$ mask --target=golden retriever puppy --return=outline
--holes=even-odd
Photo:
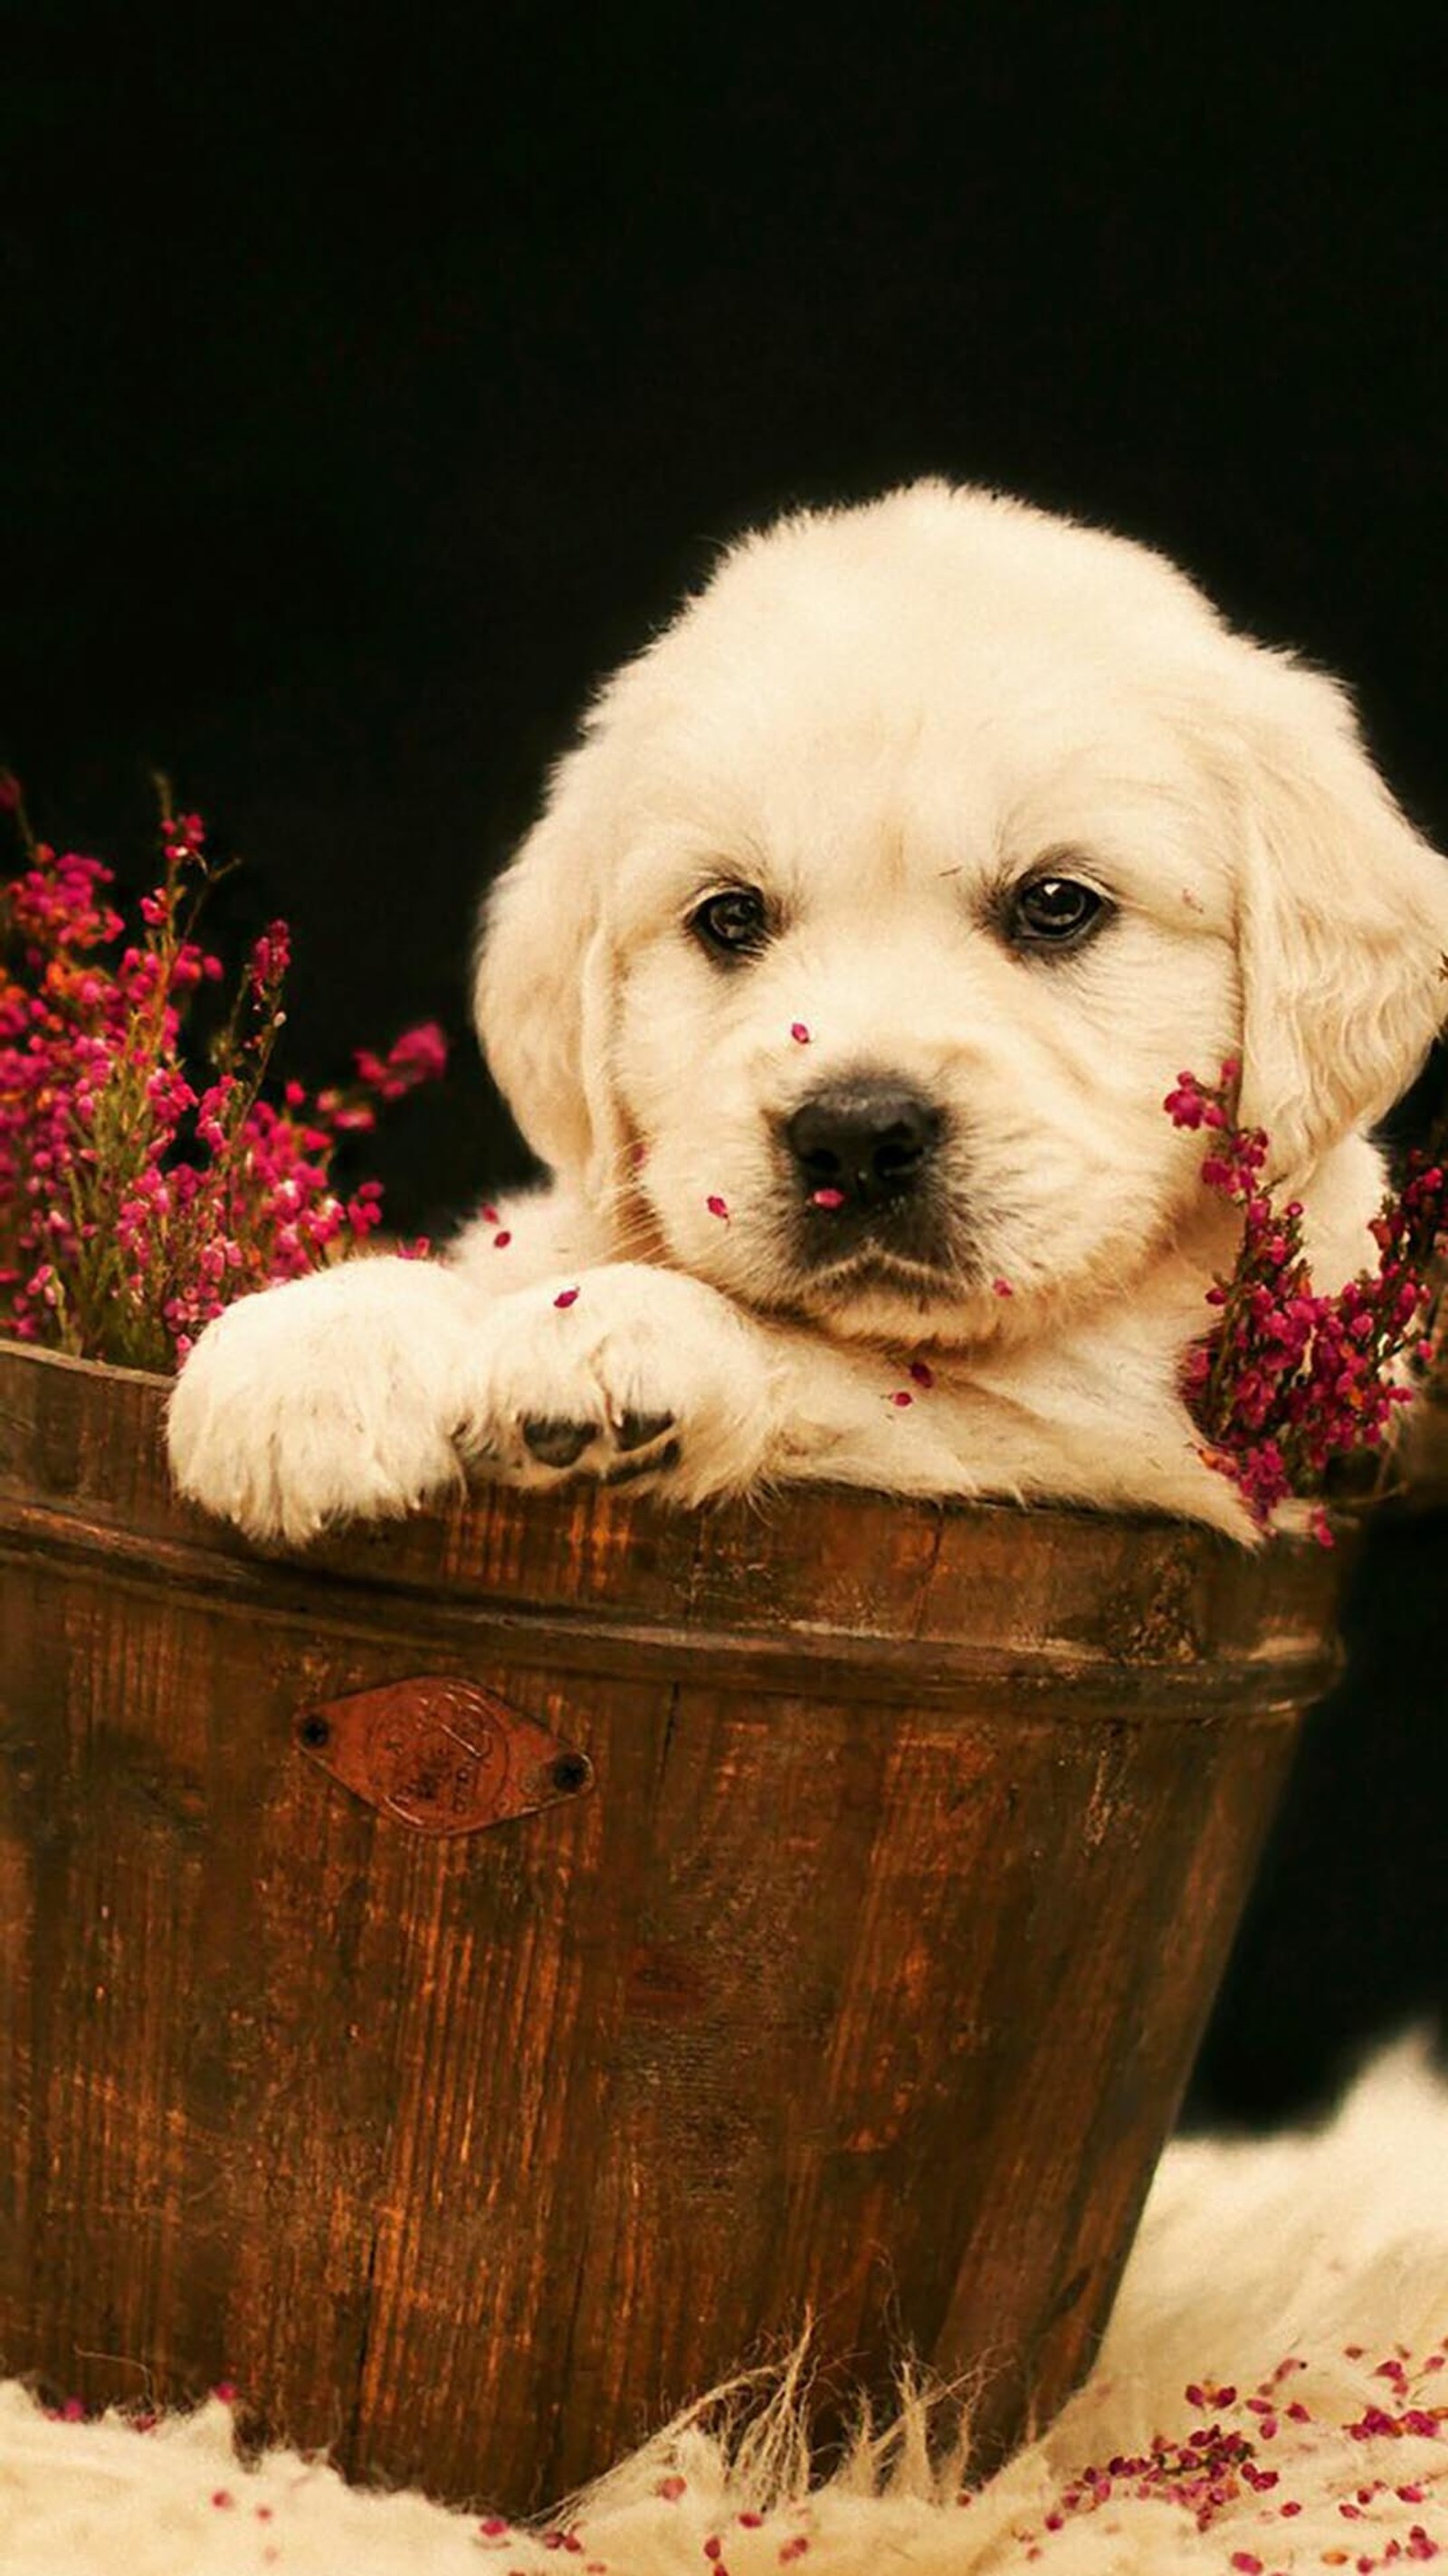
[[[1201,1137],[1175,1130],[1161,1105],[1178,1072],[1242,1059],[1242,1115],[1270,1131],[1274,1173],[1303,1203],[1316,1282],[1334,1287],[1364,1263],[1383,1175],[1365,1130],[1413,1076],[1443,1015],[1448,873],[1384,790],[1334,682],[1231,631],[1184,576],[1153,552],[986,492],[929,481],[858,508],[798,515],[734,547],[668,631],[603,687],[530,835],[488,903],[477,977],[479,1028],[503,1089],[554,1181],[469,1225],[437,1263],[371,1257],[241,1301],[202,1334],[170,1406],[171,1459],[182,1490],[255,1535],[299,1540],[350,1515],[405,1512],[474,1473],[536,1488],[566,1477],[633,1478],[682,1503],[808,1478],[927,1496],[1007,1496],[1162,1509],[1252,1535],[1234,1487],[1207,1466],[1178,1392],[1184,1352],[1210,1321],[1203,1293],[1233,1252],[1233,1217],[1200,1183]]]

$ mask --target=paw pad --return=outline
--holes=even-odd
[[[681,1454],[679,1439],[666,1437],[675,1429],[673,1412],[625,1410],[611,1425],[559,1416],[524,1416],[519,1426],[522,1443],[532,1461],[561,1474],[580,1466],[609,1483],[625,1482],[665,1471],[677,1465]]]
[[[522,1438],[530,1454],[542,1464],[561,1469],[574,1465],[596,1435],[596,1426],[564,1419],[534,1418],[523,1421]]]

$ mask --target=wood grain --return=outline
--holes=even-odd
[[[1059,2405],[1090,2360],[1215,1987],[1304,1708],[1332,1671],[1331,1619],[1345,1554],[1285,1541],[1251,1558],[1208,1533],[1147,1519],[922,1506],[840,1491],[689,1516],[585,1486],[543,1499],[484,1490],[456,1510],[270,1557],[176,1501],[161,1460],[162,1382],[0,1346],[0,1972],[13,2044],[0,2073],[0,2364],[89,2399],[177,2400],[233,2379],[265,2432],[333,2448],[343,2464],[522,2513],[586,2479],[713,2379],[778,2350],[815,2311],[824,2449],[858,2386],[884,2399],[899,2350],[977,2380],[977,2458],[988,2462]],[[466,1679],[589,1758],[589,1792],[469,1834],[423,1835],[334,1780],[295,1740],[299,1713],[350,1694],[447,1674]]]

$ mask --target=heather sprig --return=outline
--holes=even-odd
[[[365,1179],[344,1196],[332,1177],[340,1137],[373,1126],[377,1102],[395,1100],[445,1068],[445,1039],[432,1024],[407,1032],[385,1056],[359,1050],[354,1083],[311,1096],[300,1082],[270,1080],[291,947],[286,924],[274,921],[254,942],[218,1031],[204,1051],[195,1043],[190,1010],[200,990],[225,983],[223,964],[196,936],[200,903],[225,871],[209,857],[201,817],[177,810],[160,780],[162,876],[140,901],[134,934],[112,898],[113,874],[102,862],[35,841],[15,781],[0,773],[0,806],[14,816],[24,865],[0,890],[0,1330],[90,1358],[169,1371],[181,1360],[204,1324],[242,1293],[302,1274],[359,1246],[380,1222],[381,1184]]]
[[[1214,1086],[1185,1071],[1163,1104],[1177,1127],[1203,1131],[1209,1147],[1201,1166],[1202,1180],[1241,1212],[1241,1244],[1235,1268],[1208,1291],[1214,1325],[1188,1355],[1185,1392],[1211,1464],[1232,1479],[1262,1526],[1286,1498],[1320,1496],[1337,1461],[1386,1449],[1398,1407],[1412,1399],[1404,1365],[1410,1353],[1421,1357],[1448,1212],[1443,1163],[1424,1154],[1411,1159],[1401,1188],[1386,1195],[1370,1227],[1378,1259],[1330,1296],[1315,1290],[1304,1249],[1300,1201],[1279,1206],[1264,1176],[1270,1145],[1264,1130],[1239,1125],[1235,1107],[1240,1066],[1229,1058]]]

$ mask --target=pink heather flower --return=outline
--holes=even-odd
[[[257,987],[270,987],[280,984],[290,966],[290,933],[288,925],[282,920],[272,922],[254,943],[250,961],[250,973]]]
[[[718,1194],[708,1196],[705,1203],[709,1212],[717,1218],[729,1222],[730,1213],[726,1201]]]
[[[0,894],[0,1329],[98,1358],[164,1369],[186,1354],[200,1329],[235,1295],[306,1270],[363,1239],[380,1223],[380,1184],[364,1180],[346,1200],[330,1184],[331,1159],[345,1130],[374,1123],[364,1086],[310,1101],[304,1085],[289,1080],[277,1100],[264,1088],[290,940],[284,923],[273,923],[254,946],[212,1079],[195,1081],[183,1018],[190,994],[222,973],[220,961],[180,933],[208,879],[200,817],[170,816],[161,835],[167,876],[140,901],[142,937],[126,942],[121,915],[105,900],[111,872],[97,861],[37,844]],[[383,1061],[388,1096],[441,1069],[441,1032],[410,1032]]]
[[[807,1025],[800,1021],[796,1021],[791,1024],[790,1034],[793,1040],[802,1045],[809,1044],[811,1040],[811,1032]]]
[[[579,1291],[577,1287],[570,1287],[558,1292],[553,1301],[554,1306],[559,1309],[569,1309],[578,1301]]]
[[[810,1193],[811,1204],[825,1210],[835,1210],[845,1204],[845,1192],[831,1185],[824,1185]]]
[[[357,1050],[354,1060],[360,1077],[385,1103],[398,1099],[423,1082],[441,1077],[447,1067],[447,1040],[437,1023],[425,1023],[403,1034],[383,1058],[368,1050]]]
[[[1201,1164],[1201,1180],[1239,1210],[1242,1232],[1236,1268],[1206,1293],[1216,1319],[1185,1365],[1183,1392],[1206,1439],[1208,1461],[1235,1482],[1260,1524],[1291,1494],[1312,1494],[1337,1457],[1382,1448],[1409,1389],[1400,1382],[1399,1362],[1423,1335],[1432,1298],[1427,1279],[1441,1248],[1447,1209],[1442,1164],[1415,1159],[1400,1192],[1387,1198],[1370,1229],[1380,1252],[1377,1273],[1362,1273],[1330,1298],[1314,1291],[1303,1250],[1300,1201],[1278,1209],[1261,1179],[1269,1151],[1265,1133],[1232,1124],[1231,1101],[1240,1068],[1229,1058],[1215,1087],[1185,1072],[1163,1105],[1179,1128],[1214,1130],[1214,1143]],[[1320,1511],[1310,1525],[1320,1544],[1332,1545],[1330,1525]]]

